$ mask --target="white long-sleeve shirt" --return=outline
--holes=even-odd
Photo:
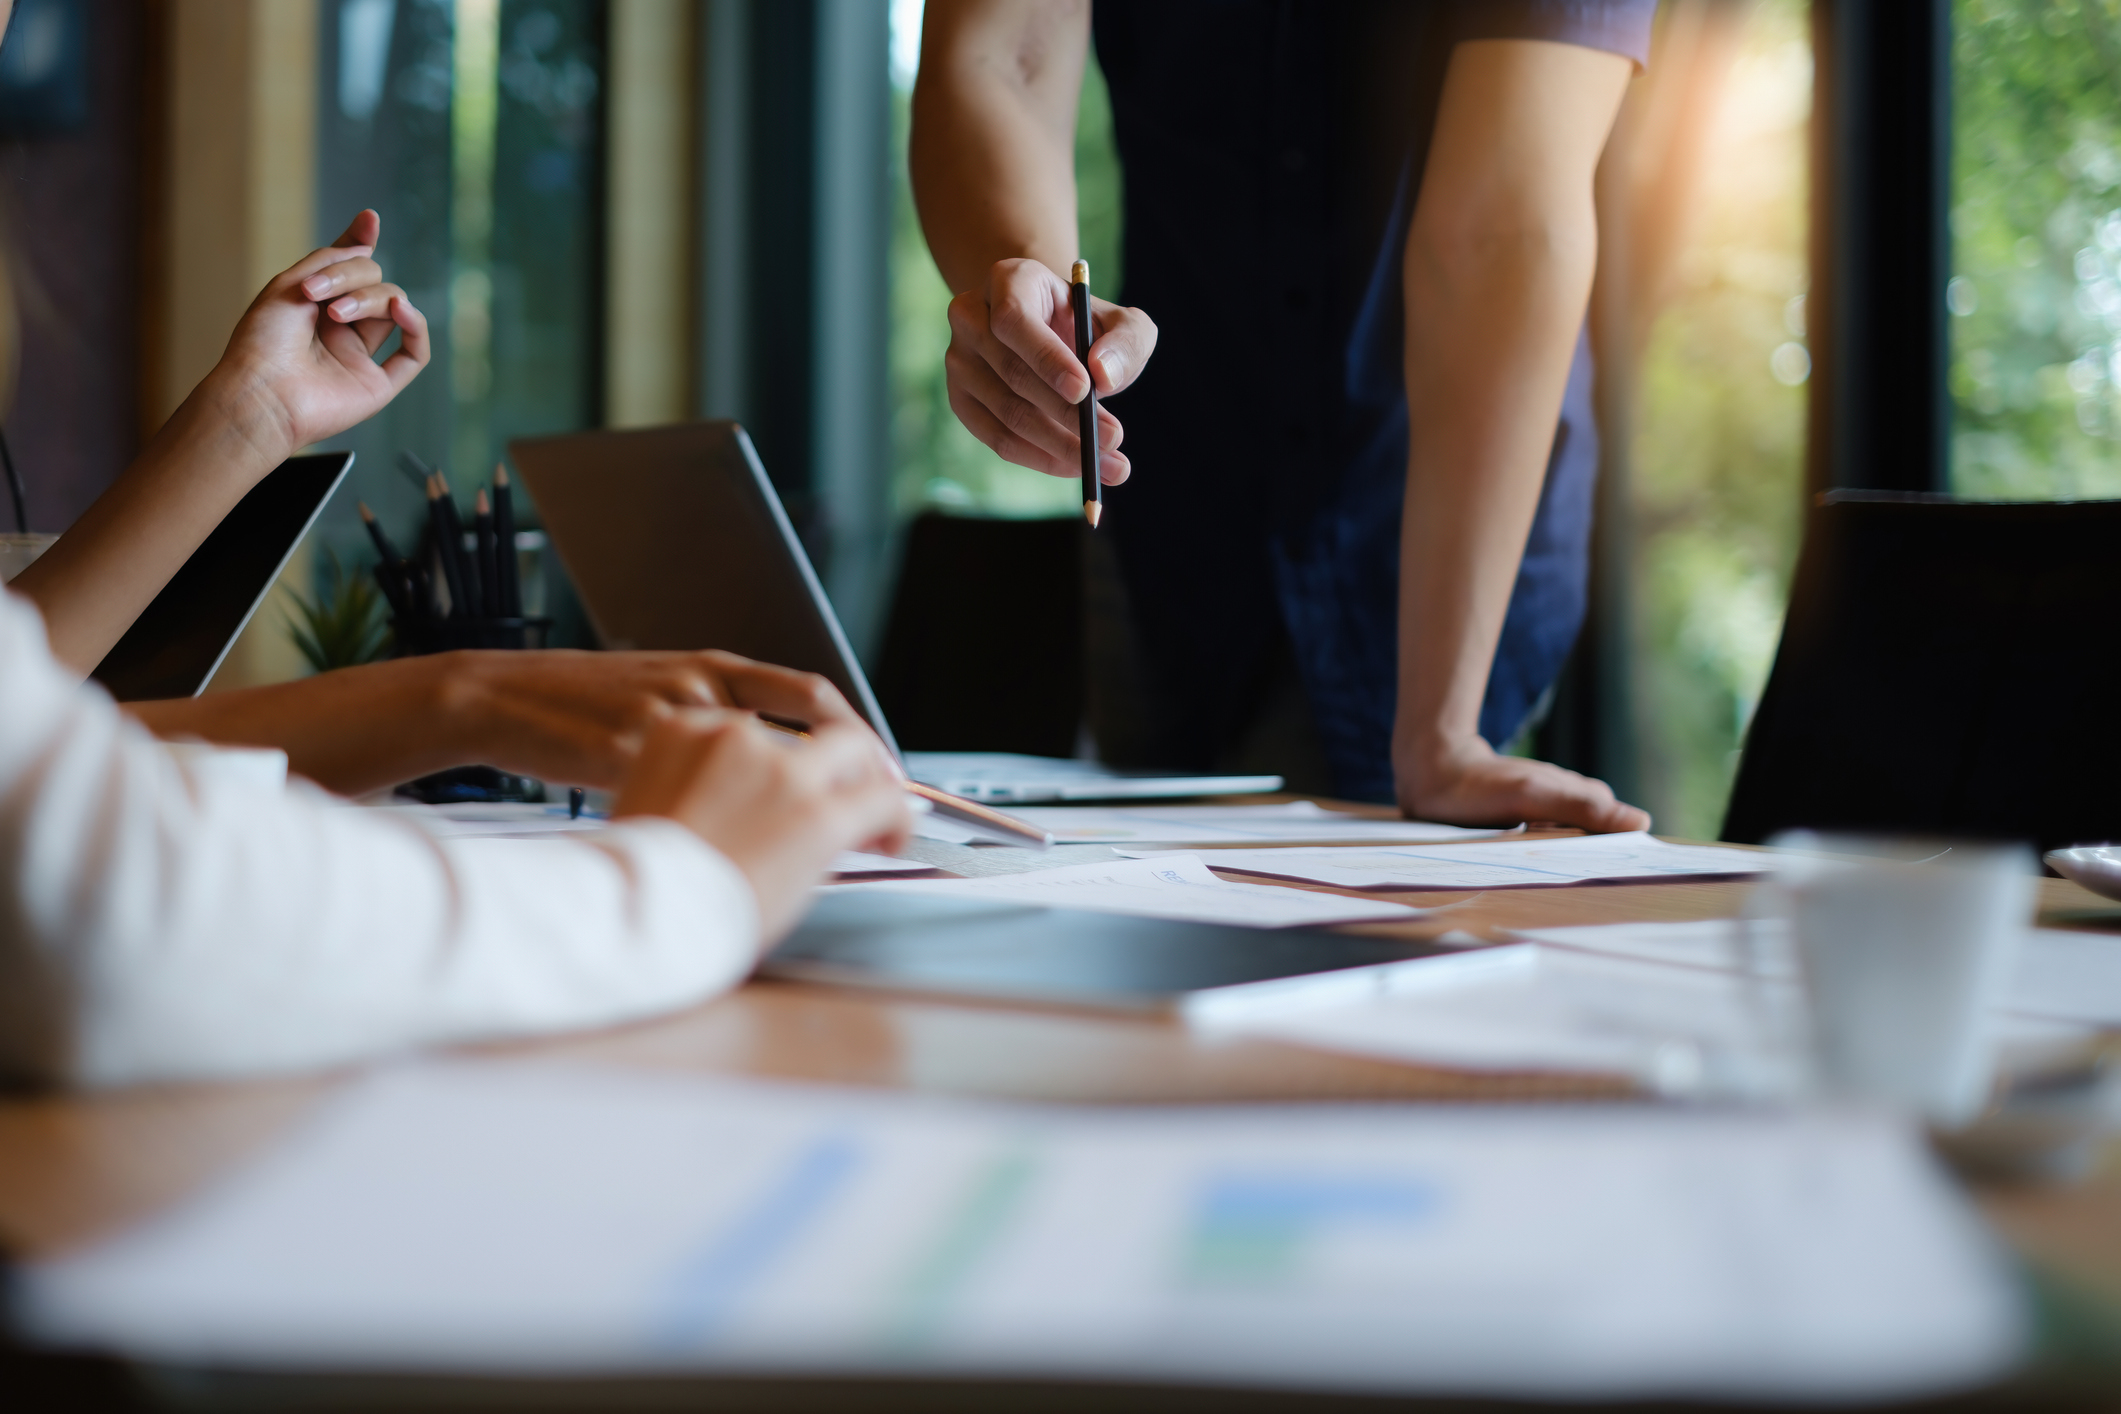
[[[0,591],[0,1077],[101,1085],[321,1067],[424,1045],[613,1023],[688,1004],[736,983],[753,965],[759,918],[749,883],[724,857],[673,822],[625,821],[584,840],[437,840],[412,824],[348,806],[303,782],[278,790],[189,764],[124,715],[100,688],[75,683],[51,656],[40,617],[24,599]]]

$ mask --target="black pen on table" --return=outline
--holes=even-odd
[[[1096,392],[1091,379],[1085,395],[1078,405],[1083,508],[1086,519],[1094,530],[1101,519],[1102,501]],[[1086,261],[1078,260],[1073,263],[1070,278],[1070,301],[1073,317],[1077,356],[1089,378],[1088,354],[1093,340],[1090,302],[1089,269]]]

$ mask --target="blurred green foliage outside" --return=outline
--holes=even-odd
[[[1798,542],[1809,356],[1803,343],[1811,60],[1808,11],[1802,0],[1767,0],[1754,13],[1714,122],[1692,233],[1682,257],[1670,303],[1652,332],[1642,370],[1628,497],[1632,620],[1628,627],[1641,805],[1652,812],[1657,832],[1709,840],[1718,836],[1744,733],[1774,657]]]
[[[2113,0],[1956,0],[1953,6],[1954,196],[1952,215],[1954,276],[1947,293],[1953,336],[1949,378],[1954,407],[1952,487],[1959,494],[1984,499],[2121,497],[2121,174],[2121,4]]]

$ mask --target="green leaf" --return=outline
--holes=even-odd
[[[328,591],[314,601],[292,594],[294,609],[286,624],[294,644],[317,673],[359,665],[389,657],[394,648],[393,634],[383,612],[383,600],[371,575],[360,573],[349,576],[334,551],[327,549],[331,575]]]

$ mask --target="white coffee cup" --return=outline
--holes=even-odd
[[[1902,1107],[1948,1129],[1972,1120],[1989,1100],[1995,1065],[1994,1019],[2031,919],[2038,866],[2030,850],[2019,846],[1914,842],[1795,832],[1770,843],[1799,853],[1782,859],[1770,886],[1791,923],[1804,988],[1813,1082],[1830,1094]]]

